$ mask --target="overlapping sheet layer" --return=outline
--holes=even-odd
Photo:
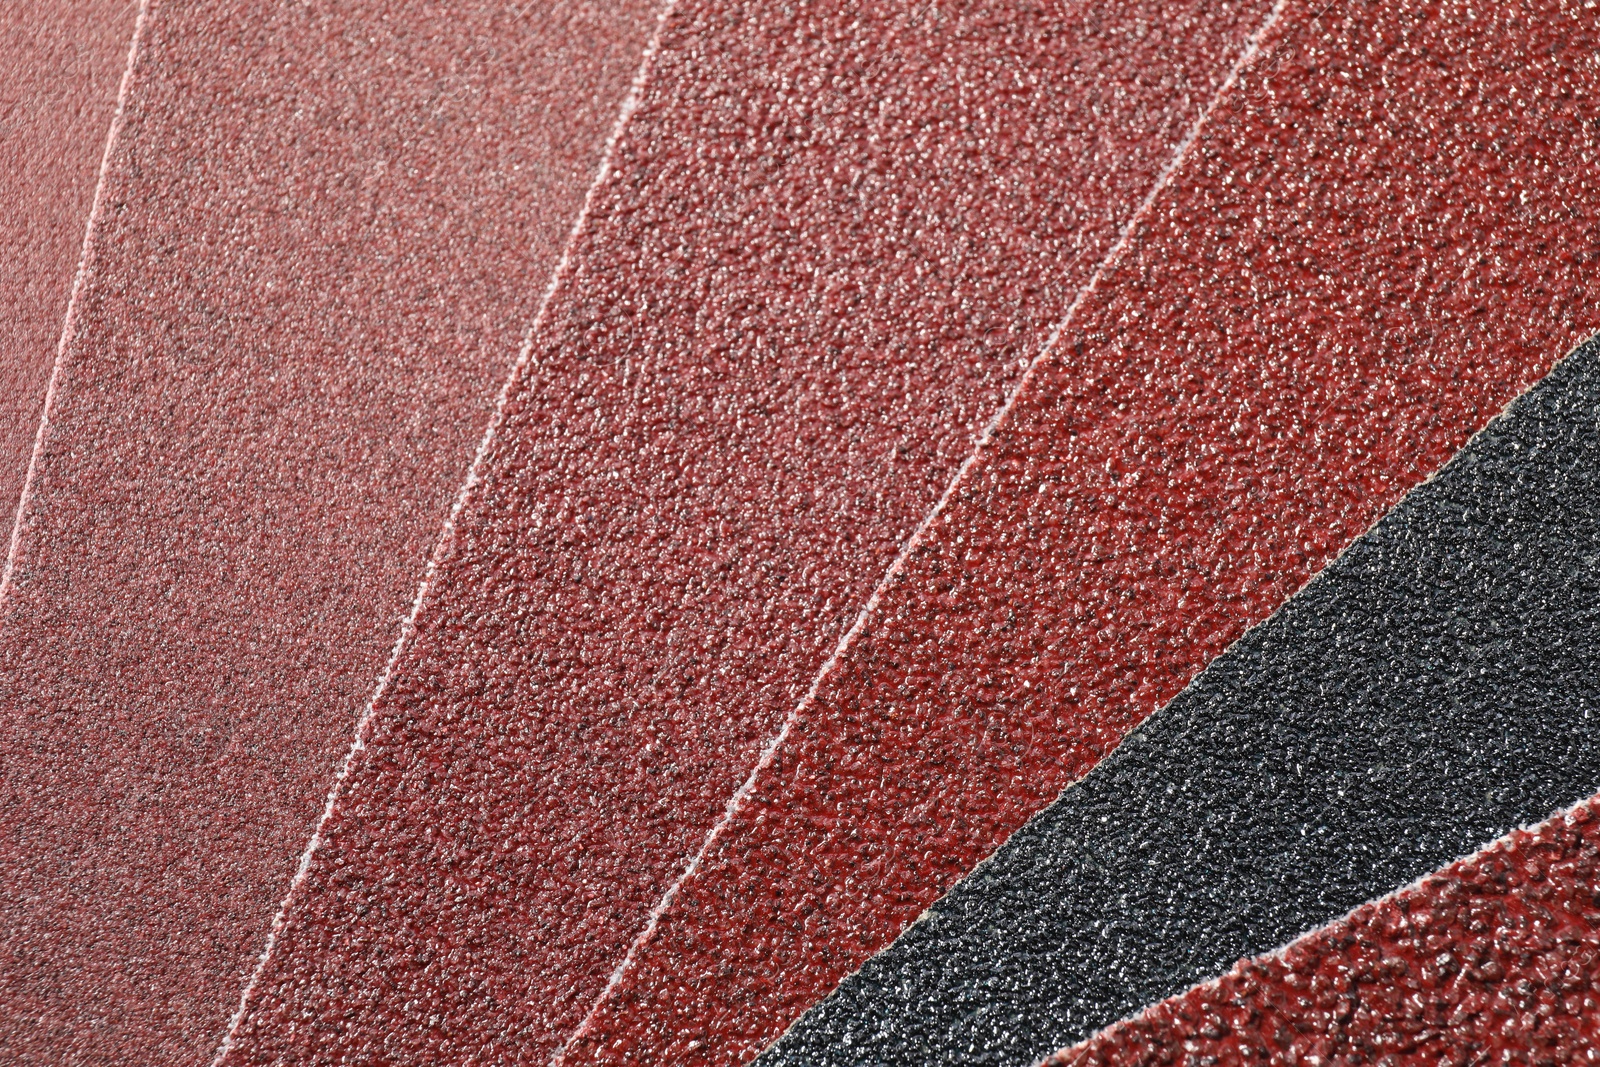
[[[1531,830],[1521,830],[1392,897],[1358,908],[1352,915],[1266,958],[1244,962],[1221,978],[1160,1004],[1049,1060],[1050,1067],[1153,1067],[1201,1061],[1222,1065],[1303,1061],[1411,1064],[1515,1063],[1552,1067],[1600,1062],[1600,842],[1596,838],[1596,802],[1591,800]]]
[[[281,3],[157,3],[150,5],[126,97],[126,121],[107,162],[93,252],[16,543],[14,581],[0,607],[0,977],[0,1058],[38,1062],[196,1064],[212,1058],[417,588],[420,575],[580,206],[653,22],[647,4],[423,3],[408,6]],[[118,64],[126,59],[133,12],[119,12]]]
[[[1533,823],[1600,790],[1600,636],[1593,624],[1600,603],[1600,432],[1600,342],[1575,352],[1264,623],[1216,659],[1184,693],[1159,712],[780,1041],[766,1062],[802,1064],[926,1064],[982,1062],[1028,1063],[1140,1009],[1388,894],[1521,824]]]
[[[0,506],[21,502],[0,615],[0,1058],[39,1062],[466,1063],[749,1062],[800,1018],[772,1062],[1026,1062],[1319,924],[1597,786],[1587,739],[1590,446],[1588,356],[1576,357],[1434,482],[1423,481],[1599,323],[1600,22],[1582,0],[1289,0],[755,4],[747,0],[145,3],[128,70],[135,7],[74,0],[0,18],[20,105],[6,101],[3,191],[21,205],[0,273]],[[1194,1014],[1185,1006],[1113,1032],[1104,1055],[1167,1055]],[[1324,970],[1374,938],[1357,921],[1310,952]],[[1527,953],[1497,965],[1547,990],[1560,985]],[[1373,1013],[1338,1039],[1363,1050],[1390,1039]],[[71,316],[66,308],[97,184],[101,200]],[[1299,1020],[1272,1031],[1298,1051],[1321,1024]],[[1504,926],[1534,905],[1495,903]]]
[[[0,14],[0,201],[5,205],[5,225],[0,227],[0,519],[9,528],[24,482],[74,280],[137,10],[130,0],[43,0],[5,5]]]
[[[830,674],[597,1015],[583,1054],[608,1063],[655,1056],[721,1063],[758,1050],[892,938],[1255,622],[1262,620],[1595,326],[1594,238],[1600,219],[1594,124],[1596,23],[1578,7],[1554,3],[1509,5],[1289,4],[1095,293],[1085,304],[850,650]]]
[[[546,325],[539,333],[412,649],[404,657],[235,1046],[237,1063],[297,1055],[544,1062],[572,1037],[768,742],[806,693],[872,593],[1163,170],[1266,11],[1264,4],[1128,5],[1092,19],[1079,10],[975,3],[929,9],[830,3],[791,9],[702,1],[675,10]]]

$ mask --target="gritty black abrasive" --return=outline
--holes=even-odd
[[[1583,345],[1271,618],[1245,636],[1174,700],[768,1050],[761,1064],[1027,1064],[1143,1007],[1220,973],[1241,957],[1262,953],[1600,788],[1600,737],[1591,724],[1600,686],[1600,340]]]

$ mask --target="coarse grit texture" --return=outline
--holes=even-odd
[[[747,0],[415,0],[407,4],[148,0],[127,78],[126,110],[96,186],[83,175],[95,138],[68,130],[59,219],[97,187],[102,204],[60,359],[39,346],[77,263],[63,222],[41,249],[28,355],[0,465],[40,444],[18,515],[0,642],[0,1059],[45,1063],[414,1064],[748,1062],[889,945],[915,920],[1347,547],[1593,328],[1600,287],[1600,30],[1586,0],[1400,4],[1392,0],[758,3]],[[1245,937],[1105,997],[1071,1029],[1002,1028],[967,991],[852,1052],[815,1027],[817,1059],[1028,1061],[1264,947]],[[1422,833],[1403,870],[1305,909],[1291,895],[1260,933],[1274,945],[1548,807],[1539,791],[1485,788],[1494,817]],[[1483,764],[1574,789],[1589,764],[1562,716],[1532,717],[1537,759]],[[89,130],[108,107],[99,73],[80,111]],[[1133,789],[1093,813],[1119,819],[1148,797]]]
[[[1287,5],[1172,177],[868,619],[657,924],[572,1054],[608,1063],[658,1057],[720,1064],[753,1055],[867,960],[1249,628],[1262,620],[1597,325],[1593,235],[1600,231],[1594,18],[1586,8],[1552,3]]]
[[[813,4],[800,8],[694,0],[674,9],[581,231],[430,597],[396,673],[233,1044],[229,1063],[269,1063],[289,1056],[415,1062],[474,1058],[542,1063],[572,1042],[635,940],[890,567],[1165,166],[1266,9],[1263,4],[1128,5],[1097,21],[1063,8],[969,3],[909,14],[902,5]],[[807,998],[827,976],[794,972]],[[770,1031],[771,1010],[751,1012]]]
[[[1048,1067],[1179,1067],[1239,1064],[1557,1067],[1600,1062],[1600,801],[1591,800],[1532,829],[1518,830],[1495,844],[1268,956],[1242,962],[1225,976],[1167,1000],[1049,1059]]]
[[[1600,600],[1600,433],[1600,342],[1580,347],[1263,624],[1249,632],[1161,710],[783,1037],[766,1056],[772,1064],[1030,1063],[1050,1051],[1413,881],[1511,829],[1592,795],[1600,785],[1600,644],[1590,624]]]

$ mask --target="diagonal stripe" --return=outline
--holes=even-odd
[[[1190,130],[1269,4],[1132,5],[1097,32],[1125,43],[1117,54],[1082,39],[1081,11],[963,2],[908,24],[901,3],[781,5],[697,0],[674,14],[651,86],[618,151],[618,165],[573,262],[585,285],[559,297],[447,562],[350,781],[233,1052],[252,1063],[304,1055],[546,1061],[582,1022],[660,902],[890,566]],[[471,958],[470,982],[446,963]],[[861,80],[859,62],[892,71]],[[448,1022],[412,1028],[417,1014]]]
[[[0,5],[0,203],[6,206],[0,221],[0,516],[14,516],[34,447],[48,388],[85,243],[120,88],[119,75],[127,69],[128,44],[141,6],[132,0],[43,0],[37,3]]]
[[[105,191],[17,546],[0,647],[0,1060],[201,1064],[214,1054],[413,596],[432,546],[583,198],[655,9],[637,0],[541,0],[516,8],[502,0],[407,5],[228,2],[152,4]]]
[[[1026,371],[1008,392],[1004,402],[985,425],[974,446],[932,508],[907,539],[855,619],[776,734],[763,747],[757,761],[689,863],[660,900],[602,992],[569,1041],[575,1042],[585,1038],[608,998],[626,976],[641,947],[650,939],[660,920],[686,880],[693,877],[705,857],[744,806],[760,778],[768,771],[796,721],[808,710],[825,681],[878,608],[887,589],[899,578],[909,558],[920,546],[928,531],[942,514],[960,485],[985,453],[1022,393],[1028,389],[1043,362],[1050,358],[1063,330],[1126,250],[1131,235],[1182,164],[1215,107],[1233,85],[1242,69],[1255,57],[1262,37],[1269,32],[1284,8],[1286,0],[1278,0],[1247,40],[1210,101],[1157,175],[1150,189],[1119,229],[1115,241],[1068,306],[1060,323],[1051,329],[1038,353],[1030,360]],[[559,1065],[564,1057],[559,1052],[552,1063]]]
[[[1052,1057],[1047,1067],[1157,1067],[1182,1061],[1224,1065],[1270,1062],[1305,1063],[1404,1063],[1431,1064],[1534,1063],[1554,1067],[1600,1061],[1600,800],[1595,797],[1531,829],[1519,829],[1491,846],[1266,957],[1243,962],[1220,979],[1191,989]]]
[[[312,861],[324,841],[324,831],[344,794],[350,772],[365,750],[374,710],[390,685],[397,663],[415,636],[418,616],[426,605],[441,562],[451,553],[460,516],[481,480],[483,464],[504,422],[506,402],[525,374],[534,339],[546,320],[552,299],[569,279],[573,250],[585,228],[598,190],[602,189],[610,175],[617,145],[638,104],[658,51],[663,27],[673,11],[673,0],[666,0],[656,17],[655,28],[642,50],[640,61],[600,155],[599,162],[519,352],[496,398],[495,406],[420,579],[411,607],[404,619],[372,695],[357,720],[353,742],[335,775],[317,822],[272,921],[263,949],[245,984],[213,1060],[213,1067],[223,1065],[233,1047],[240,1025],[250,1007],[257,986],[276,949],[289,913],[303,886]]]
[[[89,211],[86,219],[77,267],[74,273],[55,353],[41,402],[37,427],[19,491],[3,564],[0,568],[0,626],[5,625],[5,600],[13,582],[19,549],[26,525],[32,493],[61,375],[63,357],[71,346],[76,334],[79,306],[86,280],[93,266],[97,225],[102,209],[107,177],[127,107],[129,87],[139,55],[139,46],[149,11],[150,0],[140,0],[111,117],[105,137]]]
[[[1174,700],[784,1037],[763,1062],[771,1064],[1025,1063],[1380,896],[1507,831],[1596,792],[1600,779],[1600,534],[1600,341],[1577,350],[1269,620],[1250,632]]]
[[[1293,5],[1095,299],[1091,300],[912,558],[733,820],[676,897],[590,1031],[586,1054],[596,1061],[728,1062],[754,1053],[880,949],[1247,628],[1271,612],[1586,333],[1600,292],[1589,258],[1600,205],[1589,50],[1595,27],[1550,3],[1430,8],[1425,18],[1400,3]]]

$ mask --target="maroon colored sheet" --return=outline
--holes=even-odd
[[[19,542],[14,584],[0,607],[0,864],[0,1057],[17,1061],[197,1064],[212,1059],[417,589],[418,580],[568,236],[655,19],[648,3],[329,4],[156,2],[146,22],[123,127],[108,169],[92,274],[85,281]]]

